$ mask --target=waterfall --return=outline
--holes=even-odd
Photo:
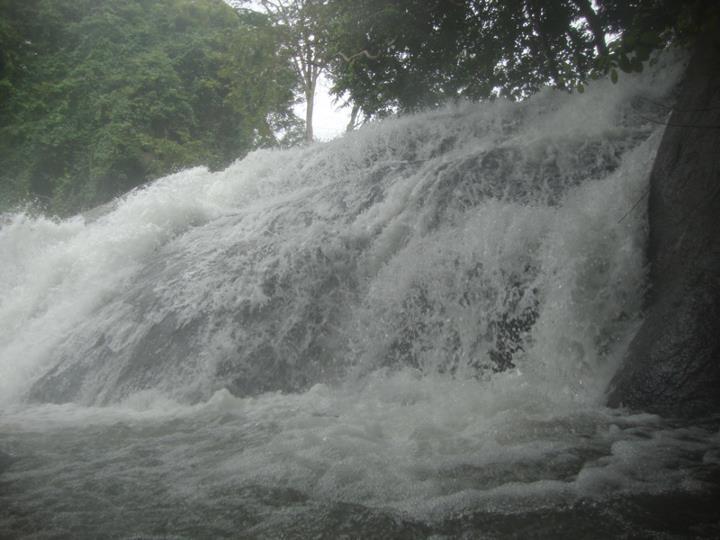
[[[104,533],[215,535],[273,537],[303,526],[308,534],[329,534],[338,523],[364,516],[353,530],[363,534],[449,534],[472,531],[480,513],[502,529],[502,517],[542,510],[560,520],[567,507],[594,523],[599,515],[584,500],[698,487],[673,461],[692,445],[698,460],[717,461],[717,433],[702,425],[689,434],[652,416],[606,410],[603,392],[639,322],[645,290],[646,188],[667,110],[683,64],[666,57],[640,75],[597,81],[580,95],[546,90],[524,102],[461,103],[415,115],[379,121],[331,142],[287,150],[259,150],[218,173],[197,167],[157,180],[87,214],[58,221],[26,210],[0,217],[0,441],[10,453],[36,455],[35,461],[14,462],[8,470],[16,490],[29,495],[20,506],[38,519],[62,508],[58,494],[31,480],[46,475],[66,490],[100,474],[102,497],[87,502],[104,521]],[[90,534],[71,516],[53,523],[57,533]],[[612,536],[621,529],[627,517],[619,510],[597,530]],[[0,531],[16,531],[21,522],[9,514],[0,520]],[[121,504],[133,525],[114,514]],[[242,517],[225,513],[228,505],[242,509]],[[157,518],[176,527],[157,529]],[[176,513],[192,506],[198,514]]]
[[[645,119],[677,80],[677,70],[626,81],[617,89],[606,82],[581,95],[568,96],[548,91],[524,103],[466,104],[375,124],[332,143],[287,151],[259,151],[216,174],[199,168],[172,175],[126,195],[96,216],[79,216],[62,222],[20,213],[5,217],[0,236],[2,271],[0,370],[3,399],[107,404],[153,388],[182,401],[206,400],[222,387],[241,397],[274,390],[297,391],[379,369],[413,368],[423,373],[448,373],[460,378],[486,379],[495,372],[513,369],[576,394],[595,399],[637,319],[643,288],[644,211],[631,208],[642,197],[657,141],[657,127]]]

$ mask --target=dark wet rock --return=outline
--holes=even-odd
[[[609,398],[610,406],[625,406],[671,416],[695,416],[720,411],[720,44],[716,38],[709,38],[701,43],[690,62],[678,103],[670,118],[652,171],[649,204],[650,235],[648,256],[651,266],[651,286],[644,323],[632,343],[623,365],[611,384]]]
[[[14,458],[10,455],[0,450],[0,474],[4,472],[14,462]]]

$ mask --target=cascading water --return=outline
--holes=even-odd
[[[0,536],[19,537],[422,537],[642,535],[701,522],[692,534],[715,536],[719,531],[707,493],[717,493],[720,441],[715,420],[689,425],[675,424],[655,416],[605,409],[603,392],[640,320],[645,278],[643,248],[646,230],[643,195],[662,129],[647,118],[659,118],[683,68],[667,59],[641,76],[624,78],[616,87],[603,81],[574,96],[547,91],[524,103],[467,104],[379,123],[330,143],[286,151],[258,151],[219,174],[196,168],[161,179],[85,216],[59,221],[22,213],[3,216],[0,228],[0,451]],[[663,508],[684,506],[696,513],[658,521]]]

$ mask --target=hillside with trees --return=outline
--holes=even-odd
[[[200,165],[221,168],[256,147],[279,143],[277,134],[285,134],[286,142],[302,131],[301,123],[292,115],[295,81],[288,59],[280,52],[278,35],[263,15],[250,11],[234,11],[220,0],[126,0],[0,0],[0,199],[3,208],[31,199],[53,213],[65,214],[96,205],[154,178],[189,166]]]
[[[52,213],[64,215],[93,206],[169,172],[196,165],[219,169],[255,148],[313,142],[313,108],[318,78],[328,77],[337,102],[351,108],[350,129],[370,119],[432,107],[458,99],[524,99],[545,85],[566,91],[581,91],[590,78],[641,70],[653,51],[671,44],[691,44],[696,37],[718,27],[719,5],[707,1],[531,0],[259,0],[124,0],[0,0],[0,211],[29,200]],[[305,101],[307,114],[304,122],[291,112],[296,101]]]

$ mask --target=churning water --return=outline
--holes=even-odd
[[[3,216],[0,228],[0,471],[0,537],[57,538],[502,537],[719,536],[720,522],[714,500],[720,484],[720,438],[717,417],[687,424],[643,413],[605,409],[603,392],[640,320],[645,283],[645,188],[668,104],[683,67],[668,61],[638,77],[624,77],[617,86],[601,81],[576,96],[547,91],[524,103],[466,104],[375,124],[334,142],[286,151],[258,151],[219,174],[196,168],[161,179],[87,215],[59,221],[22,213]]]

